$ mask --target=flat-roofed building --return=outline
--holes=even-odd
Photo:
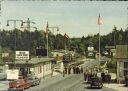
[[[48,58],[42,57],[40,58],[33,58],[30,60],[25,61],[21,60],[19,61],[15,61],[15,65],[14,63],[8,63],[9,67],[9,69],[13,69],[14,68],[19,69],[19,73],[20,75],[33,74],[38,77],[46,77],[47,75],[51,75],[51,70],[52,68],[51,67],[53,58]]]

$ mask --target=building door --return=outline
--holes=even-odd
[[[20,75],[23,76],[27,76],[27,72],[28,74],[27,69],[28,68],[20,68]]]

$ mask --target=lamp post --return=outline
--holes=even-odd
[[[16,28],[16,24],[17,22],[21,22],[21,27],[23,24],[23,20],[15,20],[11,19],[13,20],[7,20],[7,25],[5,26],[9,26],[9,22],[13,22],[14,26],[14,31]],[[14,51],[16,51],[16,31],[15,33],[15,41],[14,45],[15,43],[14,47]],[[15,57],[14,59],[14,65],[15,63]]]
[[[32,24],[36,24],[36,23],[32,21],[28,18],[27,21],[23,21],[22,24],[21,28],[25,28],[30,32],[30,29],[33,28],[36,30],[37,30],[37,27],[34,27],[30,25]],[[28,38],[28,42],[29,40],[27,47],[28,45],[27,49],[29,52],[29,58],[30,56],[29,60],[31,59],[30,54],[30,49],[29,48],[31,44],[31,39],[30,41],[31,37],[30,33],[29,32]],[[26,61],[27,67],[27,74],[29,74],[29,69],[28,62],[30,62],[28,60]],[[27,24],[25,27],[24,24]]]
[[[31,24],[36,24],[36,23],[32,21],[28,18],[27,21],[22,22],[22,27],[20,28],[26,28],[29,32],[31,28],[33,28],[38,29],[36,27],[32,27]],[[24,22],[25,23],[28,25],[25,27],[23,27]]]

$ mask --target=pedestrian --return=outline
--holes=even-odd
[[[63,77],[65,77],[65,70],[63,70]]]
[[[83,73],[83,67],[81,67],[81,73]]]
[[[84,81],[88,80],[87,79],[87,75],[85,71],[84,73]]]
[[[71,74],[71,68],[69,66],[68,70],[68,74]]]
[[[76,70],[76,74],[79,74],[79,67],[77,65]]]
[[[65,68],[65,74],[67,74],[67,68]]]
[[[108,74],[108,83],[112,82],[111,81],[111,76],[112,75]]]
[[[73,67],[73,74],[75,74],[75,67]]]

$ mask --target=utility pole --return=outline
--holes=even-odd
[[[27,24],[26,27],[21,26],[23,27],[20,28],[24,28],[28,30],[29,32],[31,28],[33,28],[38,29],[36,27],[32,27],[31,24],[36,24],[36,23],[32,21],[28,18],[27,21],[23,21],[22,24],[22,26],[25,22]]]
[[[22,23],[22,27],[20,27],[26,29],[30,32],[32,27],[33,28],[36,30],[37,30],[37,27],[34,27],[30,25],[33,24],[37,24],[35,22],[31,21],[30,20],[28,17],[27,21],[23,21]],[[29,48],[31,43],[30,42],[31,42],[30,38],[31,40],[31,35],[29,34],[28,40],[29,38],[29,43],[27,44],[29,44],[28,46],[28,50],[29,52]],[[26,26],[23,25],[26,24]]]
[[[22,24],[22,27],[20,28],[23,28],[27,30],[28,32],[29,30],[28,38],[28,42],[29,40],[27,47],[28,45],[27,49],[29,52],[29,61],[31,59],[30,54],[30,48],[29,50],[31,43],[31,34],[30,36],[31,32],[30,34],[31,28],[35,28],[33,29],[37,30],[37,27],[34,27],[30,25],[33,24],[37,24],[35,22],[31,21],[30,20],[28,17],[27,21],[23,21]],[[29,67],[27,65],[27,74],[29,74]],[[26,64],[28,64],[28,61],[26,61]],[[26,24],[25,28],[23,25]]]

